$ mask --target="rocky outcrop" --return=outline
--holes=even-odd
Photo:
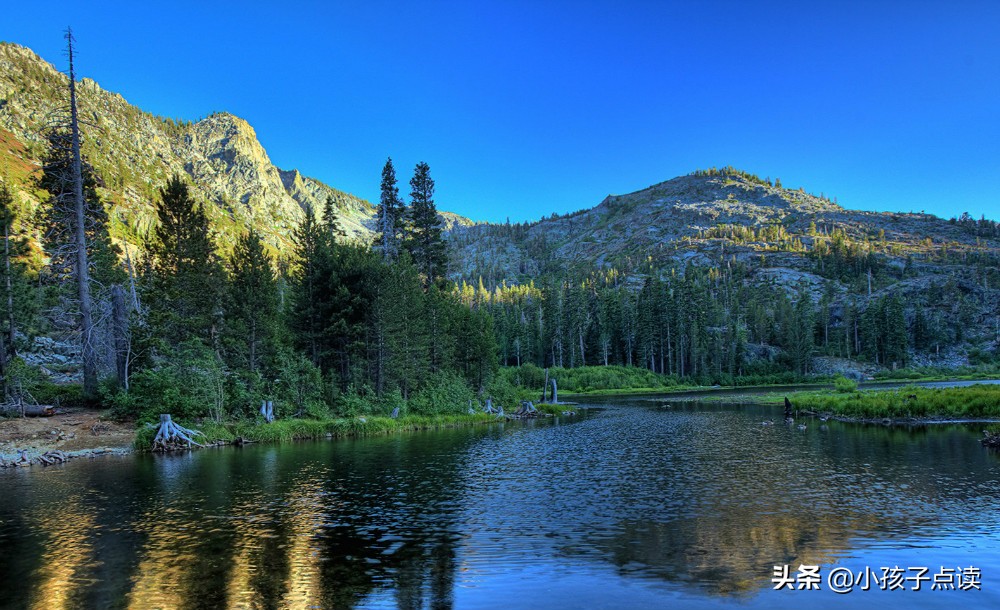
[[[292,170],[281,170],[273,164],[251,125],[244,120],[228,113],[217,113],[192,123],[147,114],[128,103],[121,95],[103,90],[95,81],[83,78],[78,89],[85,155],[100,172],[105,184],[101,193],[117,222],[112,225],[113,238],[136,242],[155,222],[153,207],[158,188],[174,173],[188,176],[195,196],[208,204],[207,210],[225,250],[246,227],[254,226],[276,250],[287,250],[291,244],[290,235],[307,206],[312,206],[320,216],[327,198],[333,198],[340,223],[349,237],[367,242],[373,235],[375,209],[371,203]],[[37,166],[45,151],[45,130],[60,120],[67,77],[29,49],[14,44],[0,43],[0,135],[13,141],[10,146],[0,146],[0,165]],[[38,206],[40,196],[30,184],[29,172],[21,170],[10,178],[22,184],[19,193],[31,200],[29,207]],[[469,225],[468,219],[444,213],[445,225]]]

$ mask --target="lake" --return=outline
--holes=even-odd
[[[0,473],[0,606],[7,608],[634,608],[638,607],[743,608],[868,608],[877,603],[909,608],[1000,608],[1000,456],[979,446],[983,424],[955,424],[905,428],[802,420],[808,427],[760,424],[781,415],[780,407],[663,401],[658,399],[602,399],[571,417],[405,434],[378,438],[209,449],[178,455],[109,457]],[[849,594],[832,592],[828,578],[847,569],[856,585]],[[775,590],[775,566],[787,566],[793,589]],[[796,587],[810,585],[810,566],[817,566],[819,591]]]

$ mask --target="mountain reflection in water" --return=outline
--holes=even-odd
[[[811,422],[806,431],[759,422],[778,413],[769,407],[657,403],[631,400],[584,411],[581,417],[343,441],[204,450],[183,455],[110,458],[0,474],[0,607],[71,608],[623,607],[684,600],[685,605],[787,607],[821,603],[833,593],[772,591],[773,566],[894,564],[975,565],[983,569],[983,592],[908,593],[894,603],[996,606],[1000,570],[1000,458],[978,446],[979,425],[949,425],[912,429]],[[836,597],[837,607],[864,607],[882,599],[877,592]]]

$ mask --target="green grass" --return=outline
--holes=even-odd
[[[789,397],[797,409],[851,418],[865,419],[940,418],[1000,418],[1000,385],[989,385],[981,384],[959,388],[923,388],[910,386],[889,390],[860,391],[851,393],[805,392],[793,394]]]
[[[269,424],[250,422],[217,423],[208,421],[200,424],[180,423],[185,426],[203,432],[208,442],[232,442],[237,438],[260,443],[273,443],[329,437],[338,438],[384,435],[397,432],[472,425],[495,422],[495,416],[482,413],[471,415],[412,415],[393,419],[386,417],[342,418],[321,420],[311,419],[296,419],[278,420]],[[144,426],[137,431],[134,448],[139,451],[150,451],[156,428]],[[199,437],[200,443],[205,440]]]
[[[736,376],[725,374],[715,374],[681,377],[656,373],[644,368],[612,365],[608,366],[587,366],[571,368],[553,367],[549,369],[550,379],[557,379],[559,396],[596,396],[659,393],[709,388],[717,385],[725,387],[740,387],[796,384],[796,383],[829,381],[831,377],[806,377],[790,372],[761,373]],[[529,364],[519,367],[506,367],[501,370],[501,376],[516,387],[525,389],[532,396],[539,397],[545,378],[544,370],[536,366]]]
[[[883,371],[875,375],[875,379],[888,381],[899,380],[908,381],[912,380],[927,381],[958,380],[967,381],[997,378],[1000,374],[1000,364],[983,364],[972,366],[964,366],[956,368],[930,367],[916,367],[900,369],[893,371]]]

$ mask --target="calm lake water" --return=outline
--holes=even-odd
[[[982,424],[894,428],[806,420],[807,428],[761,425],[761,420],[780,417],[780,408],[612,399],[575,417],[356,440],[202,450],[184,455],[111,457],[0,473],[0,606],[7,608],[634,608],[638,607],[867,608],[879,603],[908,608],[1000,608],[1000,457],[979,446]],[[932,582],[905,581],[905,590],[833,593],[826,578],[834,568],[857,571],[926,567],[928,579],[946,568],[979,568],[982,590],[931,591]],[[774,566],[787,564],[794,579],[800,564],[820,566],[820,590],[773,590]]]

